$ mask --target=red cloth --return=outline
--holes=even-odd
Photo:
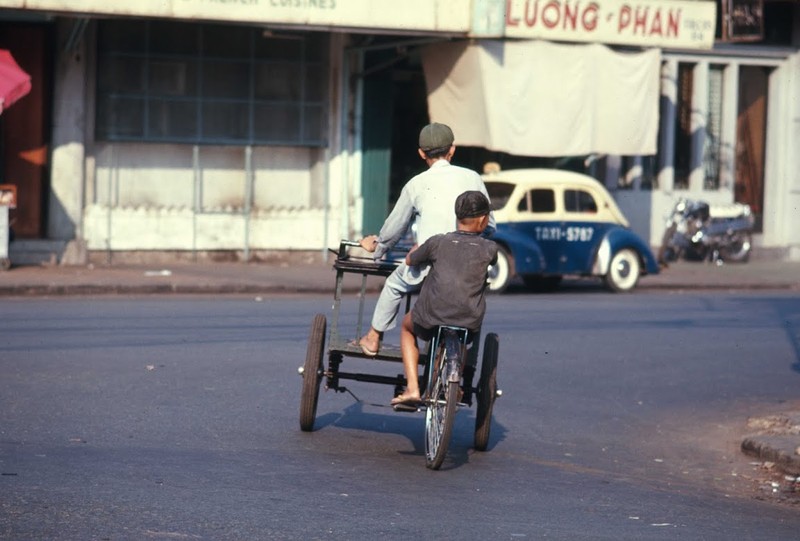
[[[19,67],[9,51],[0,49],[0,113],[17,101],[29,93],[31,89],[31,80],[29,75]]]

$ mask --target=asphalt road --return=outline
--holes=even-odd
[[[486,454],[471,450],[475,409],[459,411],[451,453],[440,472],[426,470],[422,453],[423,415],[393,413],[387,406],[392,388],[359,382],[350,385],[354,395],[322,393],[315,432],[303,434],[298,427],[299,376],[312,316],[316,311],[330,315],[331,296],[6,299],[0,311],[0,539],[126,540],[157,539],[248,540],[275,539],[797,539],[800,517],[792,500],[776,498],[756,466],[738,448],[747,418],[797,401],[800,372],[800,295],[793,293],[702,294],[567,292],[548,295],[515,294],[491,298],[485,328],[501,335],[499,383],[505,395],[496,403],[492,442]],[[394,374],[401,368],[393,363],[347,360],[348,368]],[[351,329],[353,304],[348,303],[341,329]]]

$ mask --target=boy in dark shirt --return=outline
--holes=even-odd
[[[485,312],[485,301],[484,296],[488,267],[497,261],[497,247],[495,243],[480,236],[489,222],[490,204],[486,196],[479,191],[466,191],[456,199],[455,210],[457,221],[457,231],[432,237],[420,246],[412,249],[406,257],[406,265],[431,264],[431,270],[426,278],[414,307],[403,319],[400,340],[407,385],[406,391],[393,399],[392,404],[415,405],[421,400],[418,378],[418,365],[419,353],[416,337],[429,340],[436,325],[447,325],[463,327],[475,332],[480,328]]]

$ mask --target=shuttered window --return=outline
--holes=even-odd
[[[96,137],[100,140],[191,143],[196,144],[247,144],[321,146],[325,144],[327,80],[327,34],[315,33],[277,34],[257,28],[162,21],[108,20],[98,24],[98,47]]]

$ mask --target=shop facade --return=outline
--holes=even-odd
[[[3,115],[5,182],[16,182],[31,211],[17,210],[16,262],[49,259],[67,264],[152,257],[257,259],[284,252],[323,254],[341,238],[353,238],[370,231],[391,206],[392,145],[387,139],[387,104],[380,99],[393,84],[391,77],[374,86],[368,74],[429,47],[472,39],[530,39],[604,43],[610,46],[660,50],[657,136],[651,153],[642,154],[586,151],[585,167],[610,188],[637,231],[655,245],[660,241],[662,219],[677,197],[701,198],[715,202],[751,201],[762,206],[757,245],[783,258],[800,260],[800,180],[796,148],[800,148],[800,58],[798,54],[798,14],[795,8],[791,44],[780,47],[716,44],[707,27],[670,47],[670,11],[641,23],[650,35],[644,43],[634,21],[623,37],[591,34],[592,13],[559,11],[561,27],[575,19],[571,36],[524,35],[552,23],[557,11],[523,1],[412,0],[396,8],[377,8],[369,0],[292,2],[146,1],[121,9],[97,1],[0,1],[0,41],[15,54],[38,54],[25,62],[41,89]],[[423,95],[410,100],[416,119],[438,116]],[[368,62],[386,50],[385,66]],[[665,1],[644,4],[676,7],[684,4]]]

